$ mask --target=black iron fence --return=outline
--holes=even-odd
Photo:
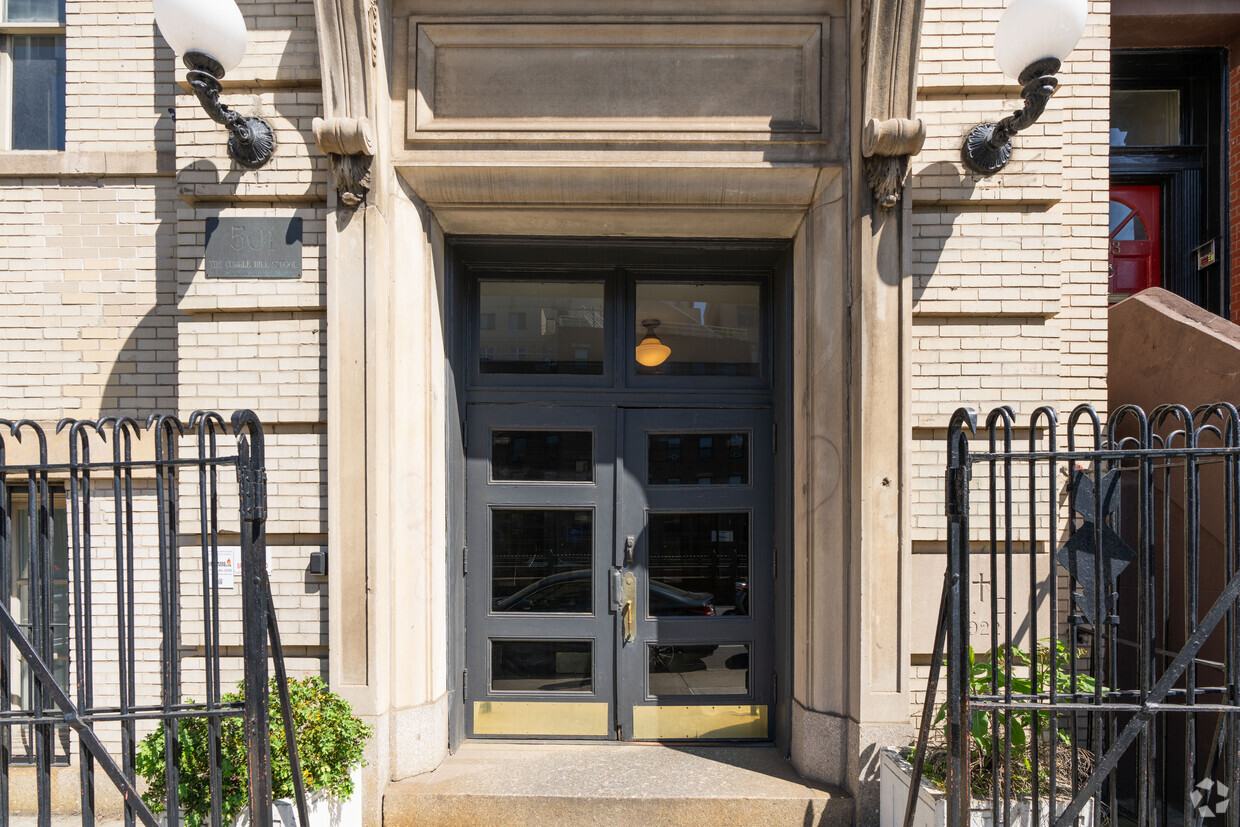
[[[301,825],[307,823],[280,642],[266,567],[266,481],[263,428],[252,411],[238,411],[227,425],[219,413],[195,412],[185,424],[171,415],[153,415],[144,425],[128,418],[61,421],[51,437],[35,422],[0,420],[0,825],[8,825],[11,811],[23,811],[13,779],[34,775],[33,805],[40,827],[53,820],[53,773],[77,772],[82,824],[95,823],[100,770],[123,799],[125,824],[158,824],[140,795],[136,759],[140,739],[162,729],[164,800],[168,823],[180,823],[181,726],[188,718],[206,721],[211,824],[222,824],[224,792],[222,736],[224,718],[242,718],[248,763],[248,797],[253,825],[270,826],[272,789],[268,710],[269,661],[275,668]],[[222,679],[221,578],[226,572],[222,541],[239,549],[244,703],[227,701]],[[202,700],[186,700],[191,688]]]
[[[1120,407],[1104,425],[1090,406],[1079,406],[1062,424],[1053,408],[1041,407],[1023,424],[1007,406],[990,412],[979,435],[976,413],[961,408],[949,423],[946,467],[947,569],[905,823],[911,826],[921,774],[932,769],[944,775],[948,824],[963,825],[974,810],[990,810],[995,824],[1240,824],[1240,741],[1240,416],[1230,403],[1196,408],[1167,404],[1147,413],[1134,406]],[[934,713],[941,666],[946,668],[946,693],[937,727]]]

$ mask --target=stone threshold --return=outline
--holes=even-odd
[[[607,825],[646,827],[715,824],[752,825],[850,825],[853,818],[853,801],[844,791],[803,780],[772,745],[572,744],[467,742],[432,772],[389,784],[383,800],[384,825]]]

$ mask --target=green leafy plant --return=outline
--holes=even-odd
[[[970,714],[970,785],[975,796],[985,796],[1001,779],[992,778],[995,754],[1006,749],[1006,738],[1010,738],[1012,760],[1010,778],[1013,795],[1026,793],[1032,790],[1035,749],[1042,757],[1039,768],[1043,790],[1048,780],[1049,754],[1052,748],[1069,752],[1074,749],[1072,728],[1065,726],[1057,729],[1058,745],[1042,743],[1037,736],[1049,730],[1051,710],[1022,710],[996,711],[973,710]],[[1078,670],[1073,681],[1071,660],[1085,656],[1086,652],[1070,650],[1062,641],[1041,641],[1037,646],[1037,666],[1030,675],[1031,656],[1019,647],[1001,647],[993,653],[979,657],[970,646],[968,693],[972,696],[1002,696],[1009,684],[1013,695],[1041,695],[1049,692],[1052,680],[1058,695],[1093,695],[1098,687],[1095,678]],[[946,775],[946,752],[940,747],[926,756],[925,773],[928,779],[943,786]],[[942,726],[942,739],[947,740],[946,705],[940,707],[934,724]],[[1002,773],[1005,755],[999,754],[999,766]],[[1071,762],[1060,760],[1060,770]],[[1010,685],[1006,674],[1011,667]],[[1078,767],[1084,756],[1078,754]]]
[[[340,799],[347,799],[353,794],[352,768],[364,765],[363,750],[374,729],[356,717],[347,701],[335,694],[317,676],[287,681],[302,775],[307,791],[321,791]],[[210,819],[209,728],[205,717],[180,718],[177,729],[178,753],[176,761],[179,776],[178,793],[188,827],[200,827]],[[222,808],[225,821],[231,821],[247,804],[247,756],[242,720],[234,716],[221,720],[220,754],[222,769]],[[150,785],[142,797],[154,813],[162,812],[166,806],[166,782],[164,752],[164,725],[144,737],[137,752],[136,770]],[[269,686],[273,798],[292,798],[294,794],[291,770],[276,681]],[[223,703],[244,703],[244,686],[236,693],[223,696]]]

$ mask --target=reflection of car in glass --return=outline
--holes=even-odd
[[[724,612],[727,615],[748,615],[749,611],[748,606],[748,582],[746,578],[743,580],[738,580],[734,582],[734,607]]]
[[[566,572],[545,577],[508,596],[494,599],[493,610],[499,612],[568,612],[589,613],[591,609],[591,588],[590,571]]]
[[[493,612],[535,612],[588,613],[592,610],[591,601],[592,571],[578,570],[551,575],[534,582],[513,594],[493,600]],[[690,592],[652,579],[649,584],[649,615],[654,616],[714,616],[713,594],[705,592]]]

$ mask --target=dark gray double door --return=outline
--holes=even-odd
[[[773,697],[772,662],[772,434],[770,410],[480,404],[468,406],[465,710],[469,735],[477,737],[625,739],[632,740],[767,738]]]

